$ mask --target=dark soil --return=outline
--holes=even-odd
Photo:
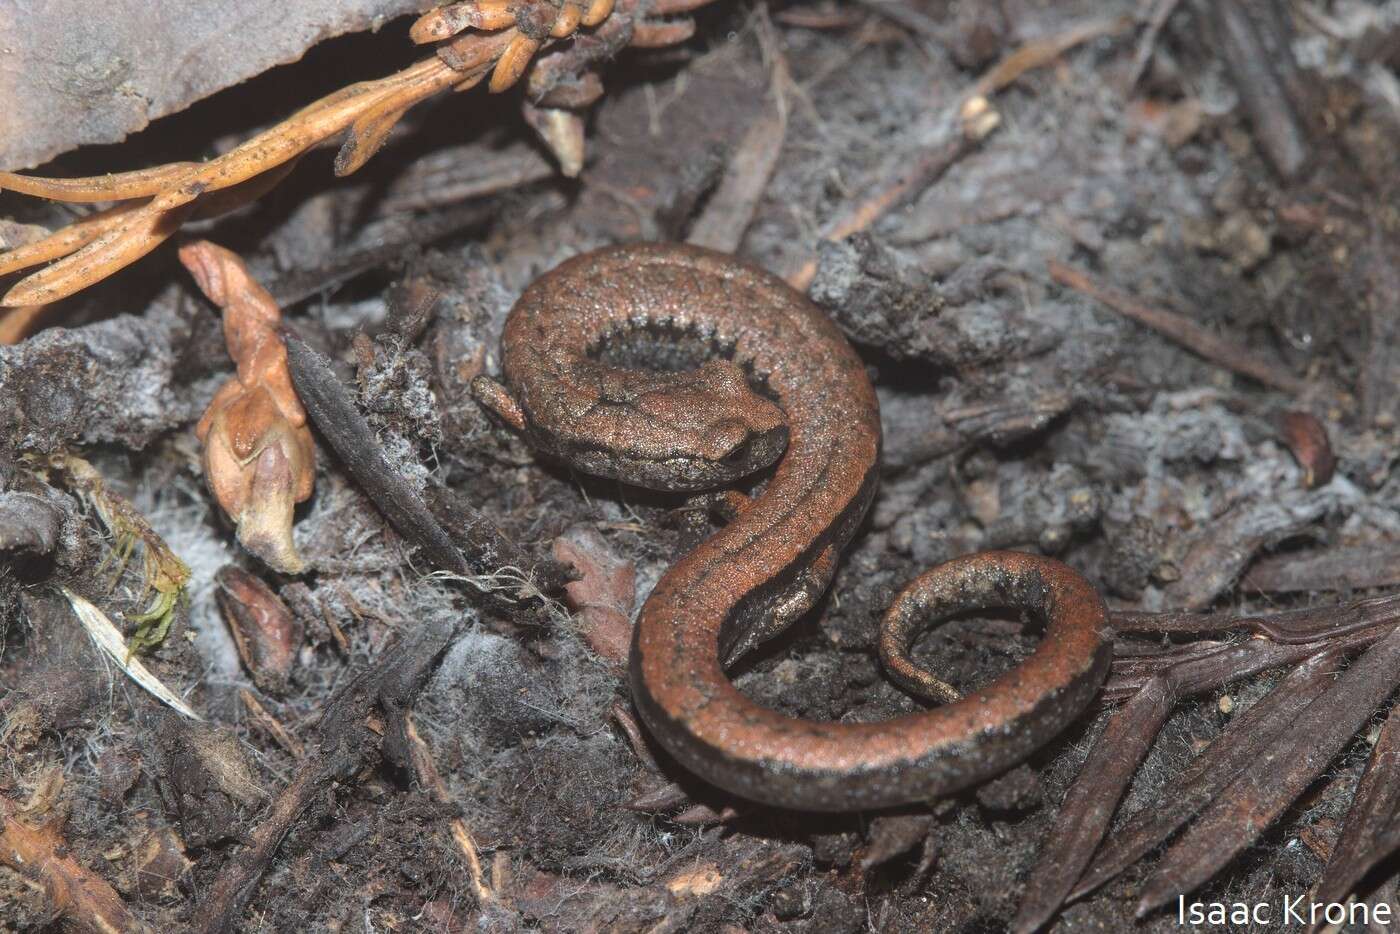
[[[416,487],[447,487],[516,545],[526,567],[473,566],[474,583],[436,577],[322,443],[315,496],[300,512],[295,539],[313,571],[279,578],[241,551],[203,483],[191,427],[230,368],[215,315],[166,248],[62,307],[56,327],[0,353],[0,796],[20,806],[47,788],[42,819],[156,931],[210,924],[199,908],[238,867],[254,865],[230,931],[1003,931],[1062,799],[1107,715],[1101,706],[1018,769],[977,790],[894,814],[818,815],[775,812],[706,787],[625,732],[629,690],[604,617],[518,594],[520,575],[550,580],[561,535],[614,563],[613,592],[639,605],[666,567],[712,530],[703,508],[540,463],[470,398],[470,377],[497,367],[500,324],[523,287],[562,259],[608,242],[686,238],[750,127],[785,107],[783,149],[737,252],[784,276],[817,257],[811,296],[841,324],[868,362],[882,402],[886,461],[880,494],[819,609],[740,668],[738,685],[761,703],[809,719],[876,720],[920,708],[882,676],[873,648],[878,618],[902,585],[932,563],[988,547],[1035,550],[1071,563],[1119,609],[1236,612],[1328,604],[1400,584],[1396,348],[1400,22],[1391,5],[1294,3],[1291,47],[1300,166],[1260,135],[1204,4],[1182,3],[1167,21],[1133,90],[1127,88],[1145,28],[1130,24],[1029,71],[991,99],[1001,125],[916,197],[853,238],[817,246],[823,225],[939,142],[944,110],[1002,54],[1090,19],[1137,14],[1140,2],[1002,0],[999,16],[941,2],[746,5],[720,1],[699,12],[699,35],[680,50],[622,55],[588,124],[589,163],[578,181],[547,179],[460,203],[453,187],[546,158],[510,99],[451,94],[420,109],[360,175],[335,181],[322,151],[252,210],[182,236],[205,236],[242,254],[308,341],[330,353],[393,466]],[[60,449],[82,454],[192,568],[189,597],[148,667],[207,720],[196,724],[170,712],[94,652],[59,588],[84,594],[119,623],[147,605],[136,560],[112,586],[111,545],[96,517],[39,459]],[[70,175],[193,157],[247,135],[247,114],[281,115],[344,80],[385,73],[370,51],[406,41],[392,28],[329,42],[290,65],[156,123],[121,147],[72,153],[47,170]],[[1278,903],[1317,881],[1369,752],[1363,733],[1293,809],[1196,897]],[[262,577],[305,632],[285,687],[244,667],[215,599],[215,573],[233,563]],[[1162,785],[1278,678],[1273,671],[1180,702],[1134,780],[1120,813],[1167,806]],[[1050,279],[1053,259],[1241,345],[1302,387],[1294,393],[1249,378]],[[995,613],[957,620],[925,636],[921,657],[958,687],[983,684],[1032,652],[1038,633]],[[1151,860],[1059,915],[1052,931],[1179,930],[1173,910],[1133,919]],[[1281,427],[1290,410],[1320,418],[1336,455],[1335,477],[1311,489]],[[0,930],[60,929],[52,897],[0,867]],[[5,194],[0,219],[58,225],[64,210]],[[393,320],[407,288],[441,293],[425,328]],[[475,842],[493,899],[479,899],[453,827],[457,818]],[[404,732],[406,709],[443,782],[426,783]],[[247,708],[246,691],[304,747],[297,757]],[[290,793],[301,805],[274,840],[263,839]],[[1393,892],[1393,863],[1367,883]]]

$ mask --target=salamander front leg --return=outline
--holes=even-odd
[[[479,375],[473,379],[470,386],[473,397],[482,405],[494,414],[505,424],[517,432],[525,432],[526,420],[523,410],[514,396],[506,386],[487,376]]]

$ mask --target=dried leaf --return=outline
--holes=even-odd
[[[636,593],[634,565],[614,554],[595,529],[585,526],[577,526],[555,540],[552,552],[557,559],[573,566],[581,575],[581,579],[567,584],[565,589],[571,605],[577,612],[586,641],[602,657],[619,664],[624,663],[629,653],[632,631],[632,614]]]
[[[105,654],[135,682],[154,697],[184,716],[197,721],[203,720],[185,702],[162,683],[139,659],[128,652],[121,632],[102,611],[85,599],[65,587],[60,589],[68,600],[79,620],[97,647]]]

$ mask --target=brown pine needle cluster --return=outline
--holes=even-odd
[[[220,388],[194,430],[202,445],[205,479],[218,502],[236,526],[239,543],[276,570],[296,574],[306,567],[291,538],[295,504],[310,498],[314,483],[315,448],[304,410],[291,383],[285,346],[279,333],[282,313],[268,292],[251,277],[242,261],[234,253],[205,240],[182,247],[179,257],[206,296],[223,311],[225,339],[238,373]]]
[[[603,92],[595,67],[627,46],[654,48],[686,41],[696,29],[691,19],[667,19],[707,4],[710,0],[540,0],[469,0],[432,10],[413,25],[410,36],[417,43],[442,41],[435,55],[388,77],[354,84],[332,93],[209,162],[178,162],[143,170],[72,179],[45,178],[0,171],[0,189],[71,203],[116,202],[42,239],[0,254],[0,276],[50,262],[11,287],[0,300],[0,308],[40,306],[71,296],[138,260],[174,234],[186,220],[217,217],[256,200],[287,176],[300,157],[326,140],[345,134],[334,164],[337,176],[353,174],[375,154],[403,115],[417,103],[449,89],[467,90],[490,76],[489,91],[499,93],[515,85],[536,64],[526,85],[526,117],[559,158],[563,174],[575,176],[582,166],[582,119],[573,112],[594,102]],[[536,61],[539,52],[565,40],[569,44]]]
[[[600,25],[612,12],[615,0],[591,0],[586,10],[580,4],[567,0],[557,5],[548,3],[518,4],[509,0],[468,0],[441,7],[423,15],[410,30],[410,39],[419,44],[445,40],[467,29],[486,30],[514,30],[513,34],[493,68],[489,88],[494,94],[513,86],[520,78],[545,39],[563,39],[572,36],[580,25],[590,28]]]

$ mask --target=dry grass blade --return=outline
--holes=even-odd
[[[1162,800],[1168,806],[1147,808],[1134,814],[1108,839],[1066,900],[1079,899],[1118,875],[1172,835],[1237,778],[1239,774],[1289,728],[1299,714],[1331,684],[1342,653],[1322,651],[1293,669],[1269,694],[1231,722],[1222,734],[1162,791]]]
[[[429,789],[435,799],[445,805],[453,805],[453,799],[435,764],[431,750],[418,732],[412,717],[407,717],[407,735],[410,746],[410,755],[414,770],[420,784]],[[451,834],[467,865],[471,890],[481,905],[496,901],[497,895],[486,882],[475,841],[463,818],[453,818],[450,823]]]
[[[134,681],[154,697],[186,717],[197,721],[203,719],[179,697],[168,688],[137,658],[128,651],[125,640],[121,632],[100,609],[84,598],[66,588],[60,588],[80,622],[93,640],[94,644]]]
[[[1027,72],[1054,62],[1076,46],[1095,39],[1124,32],[1135,25],[1133,16],[1116,16],[1082,21],[1054,35],[1028,42],[1000,60],[978,80],[963,98],[968,100],[978,97],[988,97],[1003,89]]]
[[[1113,714],[1066,795],[1057,818],[1028,881],[1020,909],[1010,930],[1023,934],[1038,930],[1058,911],[1108,829],[1114,813],[1131,778],[1154,741],[1177,699],[1169,675],[1159,675],[1148,682],[1134,697]]]
[[[107,277],[145,255],[176,232],[193,207],[191,202],[167,210],[159,208],[155,201],[122,215],[124,222],[103,232],[86,245],[42,270],[27,277],[10,289],[0,301],[0,306],[12,307],[50,303],[69,296]]]
[[[176,162],[154,167],[126,172],[87,177],[69,178],[58,178],[22,175],[10,172],[0,172],[0,189],[58,201],[76,203],[126,200],[153,196],[174,184],[200,164],[193,162]]]
[[[1139,908],[1140,915],[1204,884],[1261,835],[1314,781],[1400,682],[1400,628],[1396,628],[1364,653],[1345,673],[1295,719],[1286,735],[1260,754],[1221,797],[1217,798],[1190,830],[1169,849],[1146,886]]]
[[[238,694],[249,714],[251,722],[269,735],[284,751],[299,760],[305,756],[305,745],[298,739],[263,706],[251,692],[246,689],[240,689]]]

